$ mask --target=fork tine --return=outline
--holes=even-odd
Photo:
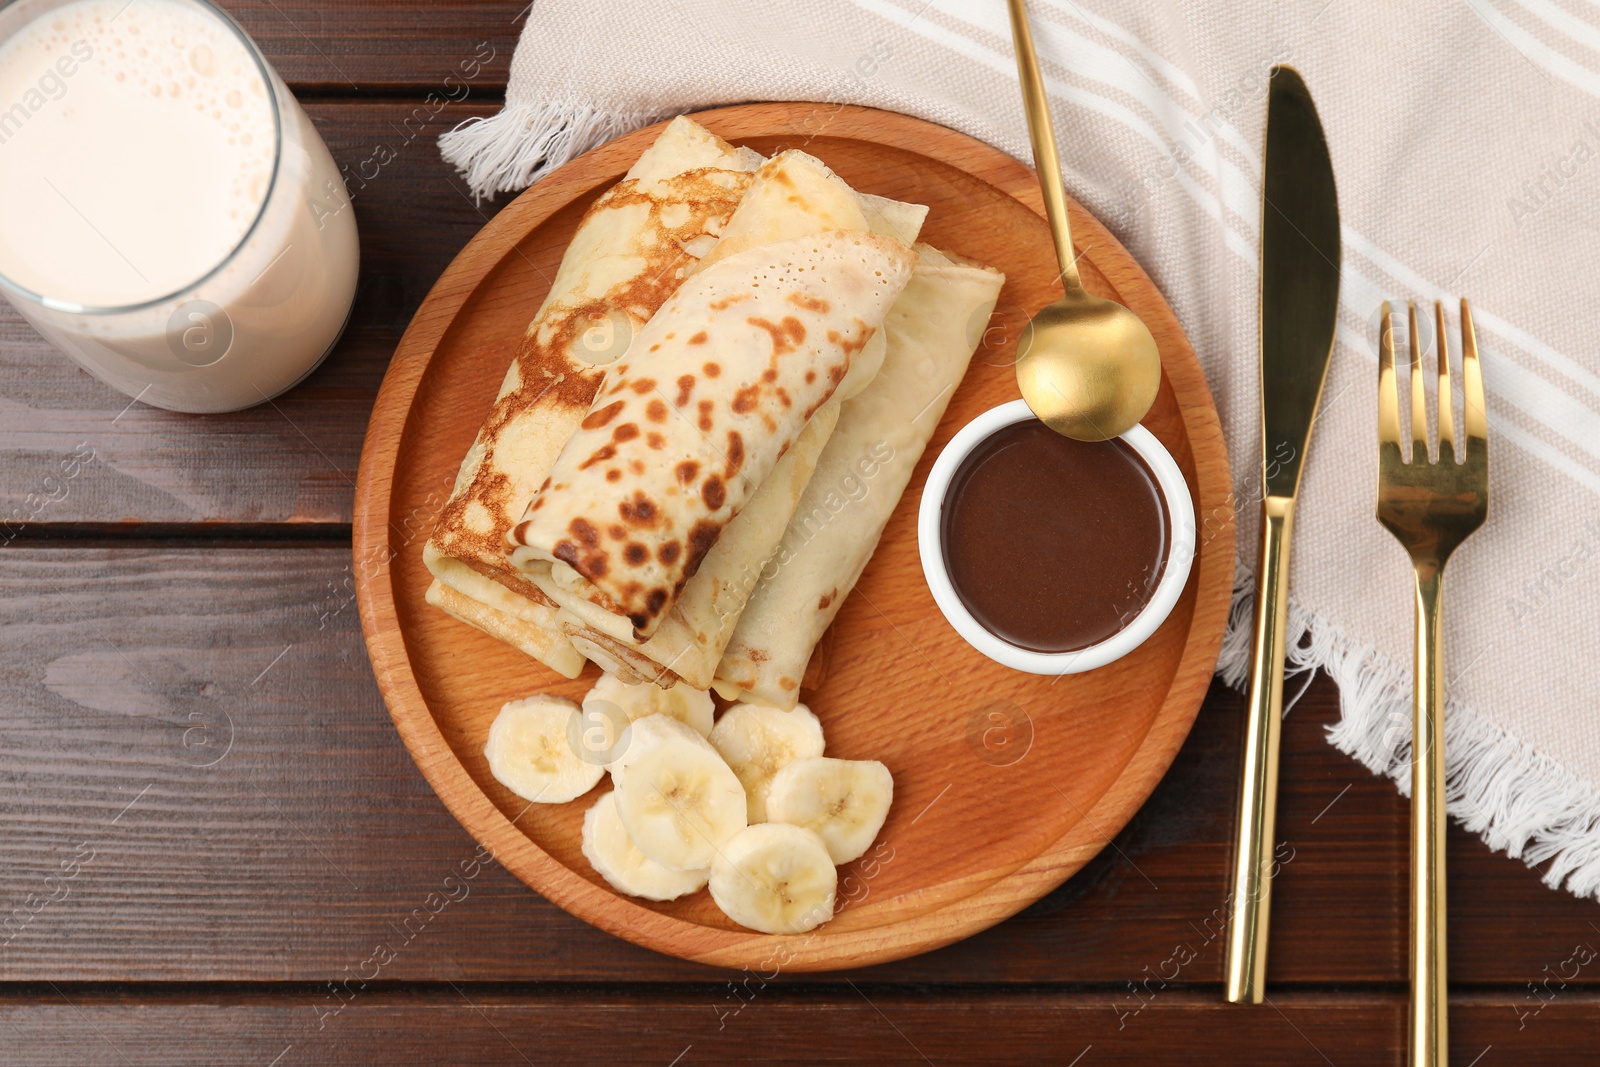
[[[1382,307],[1380,323],[1379,357],[1378,416],[1379,445],[1393,445],[1398,450],[1401,445],[1401,434],[1394,342],[1392,330],[1392,308],[1386,300]]]
[[[1457,455],[1454,426],[1452,389],[1448,346],[1442,302],[1435,300],[1435,327],[1437,351],[1438,379],[1437,383],[1438,431],[1440,462],[1454,462]]]
[[[1408,301],[1409,317],[1410,395],[1412,448],[1409,462],[1429,463],[1426,399],[1421,362],[1422,358],[1416,306],[1414,301]]]
[[[1468,299],[1462,298],[1461,303],[1463,401],[1463,422],[1469,445],[1487,447],[1487,426],[1485,397],[1474,324],[1472,319]]]

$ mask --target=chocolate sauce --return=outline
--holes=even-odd
[[[1120,441],[1085,443],[1063,437],[1035,419],[1004,427],[979,444],[954,474],[943,506],[942,537],[945,565],[958,596],[977,621],[996,636],[1025,649],[1049,653],[1079,650],[1107,639],[1123,628],[1150,600],[1164,567],[1168,547],[1166,505],[1154,476],[1134,450]]]

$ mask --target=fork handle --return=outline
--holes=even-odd
[[[1267,496],[1263,502],[1261,551],[1255,605],[1251,676],[1240,799],[1236,830],[1226,970],[1226,999],[1233,1003],[1263,1003],[1266,970],[1282,708],[1284,648],[1288,604],[1289,556],[1295,498],[1291,496]]]
[[[1440,617],[1442,568],[1418,566],[1416,579],[1413,743],[1412,752],[1411,888],[1409,1060],[1412,1067],[1443,1067],[1448,1061],[1446,905],[1446,842],[1444,721],[1445,701]]]

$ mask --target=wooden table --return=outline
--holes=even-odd
[[[294,87],[349,177],[363,240],[363,274],[352,323],[339,349],[308,382],[274,403],[235,415],[194,418],[131,405],[54,352],[7,308],[0,320],[0,827],[0,1061],[9,1064],[615,1063],[692,1065],[716,1062],[1399,1064],[1405,998],[1407,805],[1392,788],[1325,744],[1338,692],[1317,680],[1286,720],[1279,828],[1285,860],[1275,891],[1269,1005],[1239,1008],[1221,1002],[1222,922],[1242,715],[1239,695],[1215,686],[1173,770],[1136,818],[1078,876],[1010,922],[940,952],[859,972],[762,980],[681,964],[597,932],[545,902],[488,860],[430,792],[397,738],[370,675],[353,598],[349,547],[352,483],[368,413],[392,349],[431,282],[498,205],[476,205],[436,150],[438,132],[500,104],[522,0],[316,2],[235,0],[228,5]],[[1452,829],[1450,856],[1453,1063],[1478,1067],[1595,1062],[1600,1027],[1600,907],[1542,887],[1538,874]],[[461,100],[462,63],[492,54]],[[59,481],[60,463],[77,453],[76,477]]]

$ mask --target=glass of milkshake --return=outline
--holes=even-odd
[[[359,256],[355,221],[341,174],[306,114],[245,33],[225,14],[204,0],[16,0],[0,9],[0,291],[46,338],[105,383],[149,405],[185,412],[228,412],[260,403],[295,385],[320,363],[344,327],[355,294]]]

